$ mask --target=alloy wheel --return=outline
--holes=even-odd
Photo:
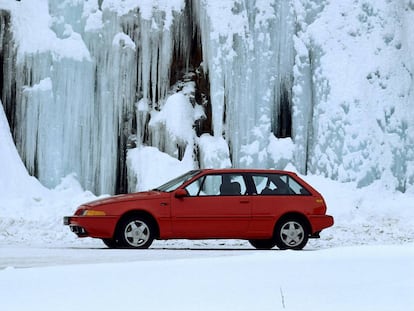
[[[138,248],[142,247],[150,240],[151,236],[151,232],[149,227],[144,221],[140,220],[131,220],[125,227],[124,233],[125,241],[132,247]]]
[[[287,221],[281,228],[280,233],[280,237],[282,241],[286,246],[290,248],[294,248],[300,245],[303,241],[305,237],[305,231],[301,223],[291,220],[292,221]]]

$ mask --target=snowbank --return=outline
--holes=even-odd
[[[328,213],[334,216],[335,220],[334,226],[323,231],[320,239],[310,240],[307,249],[320,249],[344,246],[362,245],[405,244],[414,242],[414,194],[408,193],[403,194],[392,190],[388,190],[378,183],[360,190],[354,183],[340,183],[318,176],[301,176],[323,194],[328,206]],[[62,222],[62,217],[73,214],[78,205],[96,198],[92,193],[83,190],[73,174],[62,180],[61,184],[54,189],[38,191],[38,187],[28,186],[16,196],[0,199],[0,245],[34,245],[43,246],[48,245],[61,246],[91,244],[100,246],[100,242],[92,239],[77,239]],[[144,147],[131,150],[127,158],[139,174],[131,176],[137,181],[135,190],[144,190],[157,187],[168,180],[193,168],[188,165],[189,161],[179,161],[151,147]],[[244,247],[251,248],[246,241],[231,240],[195,242],[173,240],[168,242],[160,241],[158,245],[169,247],[200,245],[207,247],[222,245],[229,247]],[[139,160],[141,156],[151,157],[152,165],[142,164]]]
[[[128,165],[128,177],[130,192],[143,191],[155,188],[172,179],[192,169],[194,169],[191,151],[186,153],[183,160],[181,162],[165,153],[161,152],[155,147],[140,147],[128,150],[128,157],[127,161]],[[150,159],[150,161],[143,162],[141,159]]]

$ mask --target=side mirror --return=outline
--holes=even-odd
[[[178,198],[182,198],[188,196],[188,194],[186,190],[184,189],[179,189],[175,191],[175,197]]]

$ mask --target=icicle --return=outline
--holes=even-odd
[[[221,2],[205,1],[192,1],[195,14],[200,29],[203,49],[203,65],[209,74],[210,82],[214,137],[220,137],[224,136],[230,147],[233,166],[244,166],[269,167],[272,163],[266,151],[269,144],[269,135],[277,126],[277,115],[281,97],[285,95],[282,91],[286,91],[290,101],[292,81],[293,53],[293,21],[290,2],[286,1],[275,2],[263,0],[254,2],[248,1]],[[262,115],[275,117],[263,120]],[[252,144],[258,145],[254,148],[250,148]]]
[[[295,46],[296,56],[294,70],[294,75],[295,79],[293,91],[293,103],[295,106],[295,110],[293,120],[293,129],[294,127],[293,137],[297,150],[295,154],[295,163],[300,173],[305,174],[307,173],[309,161],[309,157],[313,144],[313,116],[314,102],[312,78],[312,69],[311,65],[310,54],[304,43],[299,38],[295,37]]]

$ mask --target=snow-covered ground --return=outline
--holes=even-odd
[[[24,269],[9,267],[0,271],[1,309],[10,311],[19,310],[102,310],[284,310],[412,310],[414,299],[412,294],[414,287],[414,244],[395,246],[356,246],[307,251],[258,251],[236,250],[229,251],[213,250],[198,251],[188,250],[171,250],[121,251],[129,254],[127,262],[112,263],[108,253],[121,252],[101,249],[90,250],[79,249],[66,252],[67,258],[55,257],[53,266]],[[90,264],[68,265],[59,265],[60,261],[68,264],[88,252],[94,253],[96,258],[105,257],[109,262],[91,260]],[[44,249],[45,253],[56,255],[56,249]],[[34,249],[28,249],[27,254],[31,255]],[[14,251],[8,247],[5,251]]]

